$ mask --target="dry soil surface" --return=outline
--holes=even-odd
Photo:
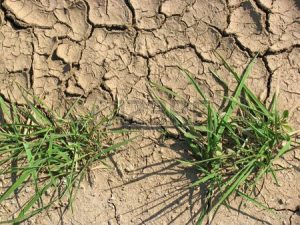
[[[0,8],[0,94],[8,101],[15,101],[22,103],[21,93],[16,86],[15,81],[42,98],[54,109],[63,109],[67,102],[79,96],[84,98],[83,108],[90,109],[95,105],[103,114],[107,114],[113,108],[114,102],[118,100],[123,103],[119,113],[123,123],[140,129],[143,137],[112,157],[108,162],[112,165],[111,170],[95,166],[92,171],[92,186],[87,182],[83,183],[76,198],[73,211],[63,211],[63,206],[58,205],[49,212],[30,219],[26,224],[65,224],[134,225],[195,224],[201,203],[201,190],[186,188],[196,178],[196,172],[179,165],[175,159],[182,159],[188,157],[184,145],[178,140],[159,141],[159,124],[166,124],[166,120],[149,95],[146,85],[148,81],[159,82],[184,96],[191,104],[198,99],[191,86],[180,72],[178,66],[187,69],[195,75],[197,80],[217,105],[222,106],[222,96],[234,89],[234,81],[220,64],[212,51],[219,51],[238,71],[242,71],[249,59],[256,52],[260,53],[253,72],[248,81],[250,86],[260,98],[268,102],[276,89],[280,89],[279,108],[291,110],[291,121],[295,128],[300,128],[300,0],[2,0]],[[299,151],[288,156],[283,165],[290,169],[279,173],[279,188],[267,179],[259,197],[274,209],[275,215],[256,208],[249,203],[238,210],[238,199],[233,201],[233,209],[222,208],[212,224],[219,225],[228,224],[235,225],[248,224],[293,225],[300,224],[299,210],[300,200],[300,178],[299,167],[300,156]],[[16,203],[13,199],[1,208],[0,217],[11,214]],[[227,83],[227,87],[209,73],[209,68],[214,68]],[[179,109],[185,114],[192,106],[186,105]]]

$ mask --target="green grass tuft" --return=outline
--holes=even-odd
[[[275,170],[273,166],[273,162],[278,159],[293,148],[294,142],[292,138],[292,129],[288,123],[288,110],[281,113],[276,108],[277,93],[275,93],[269,107],[265,106],[246,85],[245,82],[250,74],[256,58],[256,55],[249,63],[243,73],[239,76],[227,62],[218,54],[226,68],[238,83],[232,96],[224,96],[228,103],[224,111],[220,113],[210,101],[192,76],[187,70],[181,69],[182,71],[198,93],[206,112],[204,116],[205,118],[203,123],[195,123],[177,113],[158,95],[158,91],[170,95],[179,95],[159,85],[151,83],[152,87],[150,92],[155,101],[159,104],[165,114],[167,115],[184,138],[189,144],[191,152],[195,156],[193,161],[181,161],[184,165],[192,166],[199,171],[199,179],[192,184],[191,187],[203,185],[207,188],[206,202],[203,208],[197,224],[200,225],[206,217],[213,218],[221,205],[227,205],[230,196],[236,194],[260,207],[266,209],[267,207],[260,203],[251,195],[252,191],[256,188],[259,181],[264,178],[266,174],[272,174],[276,183],[277,181]],[[215,72],[211,71],[215,77],[219,77]]]
[[[102,160],[110,153],[127,144],[130,140],[111,141],[110,139],[116,138],[115,132],[119,134],[123,132],[122,130],[116,130],[112,131],[108,130],[112,117],[103,117],[99,120],[96,120],[96,114],[90,113],[83,115],[76,114],[74,110],[76,102],[64,116],[59,116],[49,109],[45,110],[41,109],[46,107],[41,100],[23,90],[23,96],[26,101],[25,105],[8,104],[0,96],[0,115],[1,119],[0,128],[0,175],[7,175],[15,178],[11,185],[0,196],[0,204],[12,197],[27,185],[33,186],[35,190],[25,203],[21,205],[20,209],[14,219],[7,221],[1,221],[1,223],[20,223],[48,208],[56,202],[66,199],[69,207],[71,205],[80,182],[86,174],[90,166],[96,161]]]

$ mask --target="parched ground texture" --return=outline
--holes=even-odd
[[[26,224],[95,224],[112,225],[173,224],[178,225],[195,223],[201,205],[200,196],[201,190],[193,190],[186,188],[196,177],[195,172],[178,164],[175,159],[187,157],[184,146],[176,140],[158,141],[159,133],[157,128],[167,121],[153,102],[146,87],[147,81],[154,81],[162,84],[185,97],[191,103],[195,102],[197,97],[191,86],[179,70],[178,66],[189,70],[217,105],[222,105],[221,97],[235,88],[234,81],[220,64],[212,51],[217,51],[227,59],[238,71],[242,70],[256,51],[260,53],[253,72],[248,81],[249,85],[260,98],[268,102],[276,89],[280,89],[279,108],[291,110],[291,121],[296,129],[300,129],[300,0],[294,0],[39,0],[2,0],[0,8],[0,94],[7,100],[22,103],[21,93],[15,84],[16,82],[29,89],[42,98],[53,108],[62,108],[69,100],[80,96],[84,98],[83,108],[90,109],[95,105],[104,114],[109,113],[117,99],[123,103],[120,112],[124,124],[139,127],[144,137],[110,159],[111,169],[105,169],[98,166],[92,169],[93,181],[91,186],[86,182],[81,186],[74,205],[74,212],[69,211],[62,213],[63,207],[59,205],[48,212],[30,219]],[[256,208],[250,204],[243,205],[240,211],[236,210],[239,201],[233,203],[233,209],[222,208],[212,224],[226,225],[254,224],[291,225],[300,224],[299,210],[300,200],[300,178],[299,167],[300,153],[296,151],[283,162],[289,170],[279,173],[279,188],[267,179],[259,197],[275,210],[275,215]],[[0,217],[12,213],[11,209],[17,205],[13,199],[0,208]],[[229,85],[227,87],[209,74],[209,68],[214,68]],[[184,114],[190,106],[186,105],[181,109]],[[4,181],[0,180],[2,186]]]

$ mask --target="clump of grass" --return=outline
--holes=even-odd
[[[206,216],[212,219],[221,205],[228,205],[230,196],[237,194],[258,206],[267,209],[264,205],[257,201],[251,194],[257,186],[259,181],[269,174],[273,176],[275,182],[277,183],[276,171],[273,162],[292,149],[295,144],[292,137],[294,133],[288,123],[289,111],[279,112],[276,107],[277,92],[275,93],[269,106],[268,107],[257,98],[245,83],[252,69],[256,56],[251,61],[247,66],[243,73],[239,76],[229,64],[219,55],[225,67],[235,79],[238,83],[232,96],[225,96],[227,103],[225,110],[221,112],[217,110],[188,71],[181,69],[195,89],[198,93],[200,98],[205,109],[204,118],[204,122],[198,123],[193,122],[175,112],[157,93],[158,90],[169,95],[178,96],[178,95],[165,87],[152,83],[151,94],[154,99],[160,106],[164,112],[171,120],[177,129],[189,144],[191,152],[194,156],[194,160],[190,161],[180,161],[186,165],[192,166],[199,171],[199,179],[190,186],[197,186],[204,185],[207,190],[206,200],[197,224],[201,225]],[[215,72],[211,71],[215,76],[219,77]]]
[[[106,117],[96,120],[96,114],[91,112],[84,115],[76,115],[74,108],[77,102],[61,117],[49,109],[45,110],[41,109],[46,107],[40,99],[23,91],[23,96],[26,101],[25,105],[8,104],[0,96],[0,115],[1,119],[0,128],[0,174],[14,177],[14,181],[0,196],[0,204],[12,197],[29,184],[35,188],[34,192],[21,207],[14,219],[6,221],[1,221],[1,223],[19,223],[37,214],[63,199],[67,201],[68,206],[71,205],[80,182],[87,173],[91,165],[96,161],[103,160],[106,156],[127,143],[131,140],[110,141],[110,138],[116,137],[116,133],[122,133],[122,130],[117,130],[111,131],[107,129],[113,117],[112,116]]]

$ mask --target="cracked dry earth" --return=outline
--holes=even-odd
[[[92,185],[83,182],[75,201],[73,214],[70,210],[63,213],[63,207],[58,205],[45,213],[30,219],[26,224],[71,224],[136,225],[195,224],[201,205],[200,190],[193,190],[186,188],[196,177],[195,172],[178,164],[175,159],[188,157],[183,145],[178,141],[170,139],[160,144],[158,126],[167,122],[150,97],[146,85],[148,81],[159,82],[185,97],[191,103],[196,102],[196,95],[191,86],[181,74],[177,66],[187,69],[196,76],[197,80],[217,105],[222,106],[221,96],[233,90],[236,84],[215,57],[213,51],[218,51],[240,72],[255,52],[260,52],[254,71],[248,81],[249,85],[260,98],[268,102],[276,88],[280,89],[279,108],[290,110],[292,115],[291,121],[295,128],[300,129],[300,0],[114,0],[5,0],[1,2],[0,15],[0,94],[7,100],[22,103],[21,94],[14,82],[30,89],[55,109],[63,109],[69,100],[80,96],[84,98],[83,109],[91,109],[94,104],[104,114],[109,113],[117,99],[123,102],[120,112],[124,125],[139,127],[144,137],[112,157],[108,162],[113,169],[104,169],[98,166],[92,169]],[[268,178],[259,198],[275,210],[273,215],[246,203],[238,212],[239,199],[232,202],[233,209],[222,208],[212,223],[218,225],[228,224],[235,225],[247,224],[300,225],[300,177],[299,168],[300,152],[296,150],[280,163],[289,169],[279,173],[279,188]],[[10,215],[16,207],[16,201],[12,199],[0,208],[0,215]],[[209,68],[214,68],[229,85],[225,87],[208,72]],[[184,114],[190,106],[186,105],[180,109]]]

